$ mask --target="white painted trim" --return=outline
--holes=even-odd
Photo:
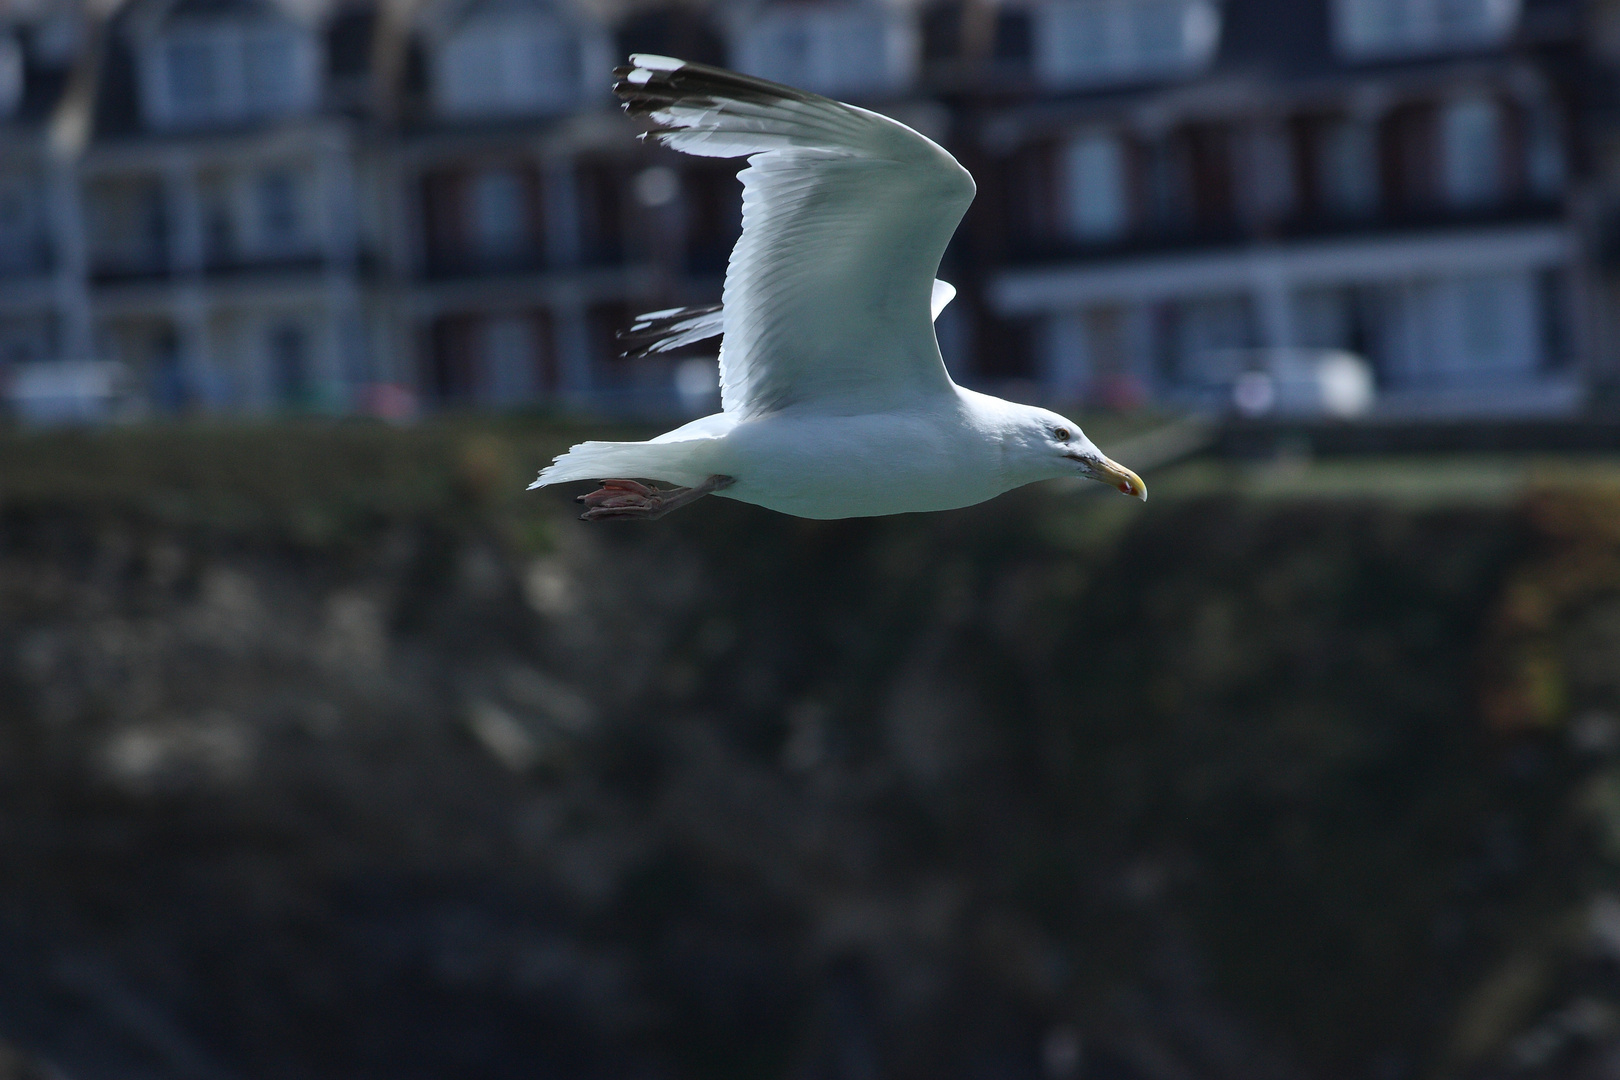
[[[1572,415],[1579,410],[1586,396],[1586,387],[1577,376],[1568,374],[1548,375],[1532,372],[1528,377],[1488,380],[1442,386],[1384,390],[1374,407],[1374,415],[1384,419],[1414,420],[1441,417],[1556,417]]]
[[[1545,269],[1573,263],[1578,239],[1566,225],[1542,225],[1365,239],[1259,246],[1242,251],[1128,258],[1098,264],[1005,272],[992,280],[989,291],[992,307],[1003,316],[1029,315],[1092,304],[1156,301],[1276,288],[1392,283],[1422,277]]]

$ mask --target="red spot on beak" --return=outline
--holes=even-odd
[[[1121,492],[1128,495],[1132,495],[1132,490],[1129,484],[1122,482],[1118,488]]]

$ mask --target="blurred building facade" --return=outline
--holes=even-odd
[[[1567,413],[1584,397],[1581,327],[1573,306],[1583,272],[1581,227],[1572,194],[1570,154],[1576,88],[1570,62],[1577,11],[1572,5],[1494,0],[1353,0],[1284,4],[1260,0],[1183,0],[1174,4],[1054,4],[1022,15],[1029,68],[1056,92],[983,106],[971,134],[996,186],[980,238],[989,256],[988,309],[1003,318],[1027,320],[1032,367],[1047,384],[1072,392],[1198,402],[1230,383],[1257,350],[1346,349],[1368,357],[1378,375],[1385,411],[1411,414]],[[1147,9],[1162,12],[1162,25],[1141,18]]]
[[[1264,356],[1302,349],[1350,350],[1369,359],[1391,415],[1571,414],[1604,397],[1615,367],[1607,185],[1605,5],[1550,0],[941,0],[910,7],[879,0],[592,5],[576,0],[131,0],[100,19],[71,0],[9,5],[0,43],[0,365],[109,359],[131,372],[139,400],[154,411],[393,410],[413,400],[427,408],[559,406],[644,413],[673,407],[675,359],[623,360],[612,335],[638,310],[716,300],[738,221],[737,163],[680,157],[637,142],[608,95],[606,70],[628,51],[652,51],[725,64],[886,110],[949,146],[977,176],[981,192],[941,272],[962,290],[937,327],[948,364],[968,384],[1026,383],[1029,394],[1102,406],[1218,405],[1235,375]]]

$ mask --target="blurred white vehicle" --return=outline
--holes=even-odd
[[[89,423],[110,421],[121,415],[130,398],[131,382],[125,365],[107,361],[55,361],[20,364],[11,370],[5,394],[12,415],[25,422],[37,424]]]
[[[1374,375],[1368,361],[1356,354],[1345,350],[1284,348],[1223,351],[1218,365],[1231,373],[1226,399],[1233,410],[1246,417],[1278,416],[1353,419],[1370,413],[1376,399]]]

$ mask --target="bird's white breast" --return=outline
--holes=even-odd
[[[998,443],[971,425],[959,409],[945,407],[849,416],[779,413],[740,423],[719,448],[723,469],[738,481],[722,495],[802,517],[830,519],[952,509],[984,501],[1015,485],[1006,480]]]

